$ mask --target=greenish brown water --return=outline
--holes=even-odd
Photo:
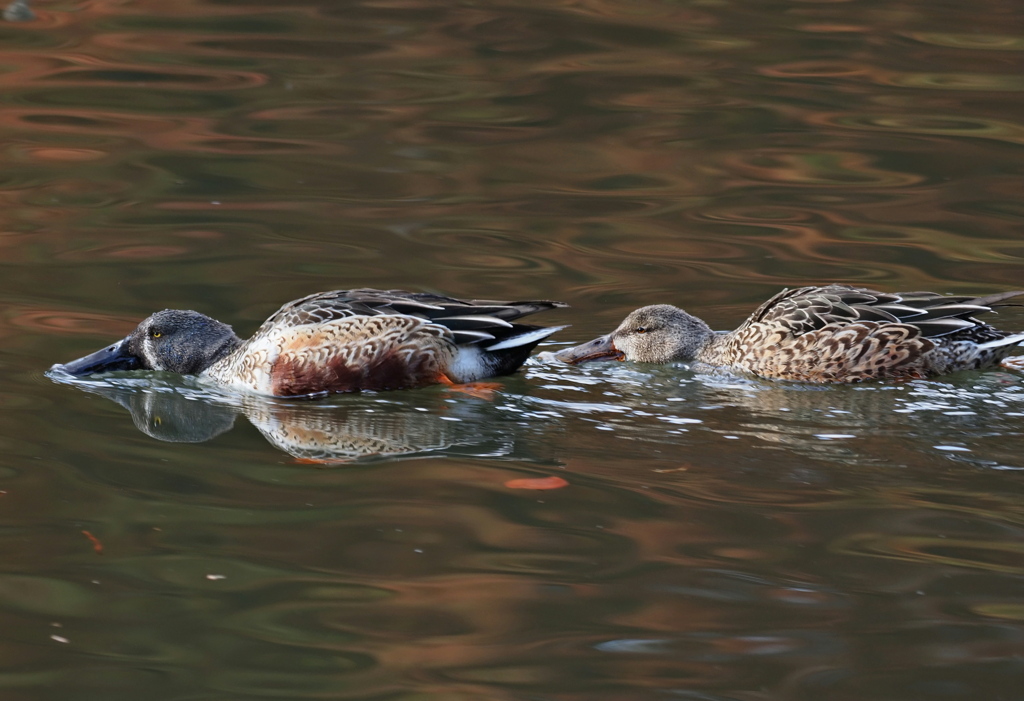
[[[887,289],[988,293],[1022,287],[1024,256],[1022,60],[1019,5],[1009,2],[482,2],[39,2],[35,22],[0,23],[0,554],[0,697],[7,701],[261,699],[822,701],[1024,699],[1023,374],[1008,369],[897,385],[811,388],[626,364],[567,367],[535,359],[489,400],[436,389],[339,397],[301,404],[216,397],[187,379],[149,376],[57,384],[44,371],[120,337],[154,309],[196,308],[249,333],[281,303],[318,290],[361,286],[439,291],[461,297],[562,299],[573,306],[537,319],[572,325],[546,348],[607,332],[634,306],[671,301],[727,329],[782,286],[839,280]],[[549,491],[509,489],[509,480],[558,476],[569,486]],[[998,325],[1024,330],[1024,310],[1005,309]]]

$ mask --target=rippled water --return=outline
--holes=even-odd
[[[371,699],[1014,700],[1024,698],[1023,373],[1012,368],[897,384],[813,387],[622,363],[566,367],[540,355],[490,397],[433,389],[292,402],[221,396],[187,378],[141,375],[70,382],[45,370],[123,336],[141,318],[163,307],[197,308],[249,333],[281,303],[318,290],[363,286],[431,290],[464,297],[562,299],[573,305],[537,321],[572,325],[543,350],[608,332],[630,308],[657,301],[677,303],[726,330],[781,287],[825,281],[982,294],[1022,287],[1022,51],[1018,5],[1006,2],[477,2],[143,2],[33,4],[36,20],[0,23],[0,339],[0,697],[7,699]],[[1024,309],[1004,308],[995,321],[1006,329],[1024,329]],[[568,485],[541,491],[517,487],[553,476]]]

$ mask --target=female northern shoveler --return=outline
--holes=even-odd
[[[716,333],[703,321],[672,305],[653,305],[635,310],[610,334],[555,354],[561,361],[576,363],[605,358],[655,363],[692,360],[770,378],[819,383],[836,383],[883,379],[916,379],[997,364],[1024,340],[1024,333],[1005,332],[972,317],[1024,292],[1008,292],[981,297],[945,296],[929,292],[885,293],[842,285],[784,290],[767,301],[733,332]]]
[[[129,336],[109,347],[57,368],[76,377],[111,370],[149,369],[199,375],[226,387],[281,397],[297,397],[332,392],[412,388],[438,383],[461,383],[514,372],[540,341],[566,326],[545,328],[511,322],[529,314],[568,305],[551,301],[467,301],[426,293],[357,289],[319,293],[288,303],[268,319],[249,340],[243,342],[229,326],[195,311],[165,310],[146,318]]]

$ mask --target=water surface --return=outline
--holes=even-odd
[[[559,298],[574,306],[536,318],[546,324],[572,323],[545,350],[609,331],[632,307],[673,302],[726,330],[781,287],[835,281],[890,289],[983,294],[1022,287],[1022,50],[1018,6],[1004,2],[537,2],[201,1],[171,3],[35,3],[35,21],[0,24],[0,339],[0,696],[6,699],[378,699],[1007,700],[1024,699],[1024,518],[1021,482],[1024,375],[1012,369],[889,385],[811,387],[620,363],[573,368],[537,358],[488,398],[433,388],[294,403],[219,396],[190,380],[156,375],[54,383],[44,370],[121,337],[152,310],[196,308],[249,333],[283,302],[320,290],[363,286],[437,291],[470,298]],[[541,492],[508,487],[512,480],[555,477],[569,485]],[[1006,329],[1024,329],[1024,309],[1005,308],[995,320]]]

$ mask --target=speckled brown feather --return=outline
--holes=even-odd
[[[391,316],[360,316],[312,326],[294,327],[295,333],[281,334],[280,352],[269,371],[270,393],[276,396],[298,396],[320,392],[345,392],[363,390],[383,390],[420,387],[437,383],[451,362],[456,350],[452,335],[444,328],[413,317]]]
[[[990,305],[1023,293],[1013,292],[980,298],[944,296],[929,292],[882,293],[867,289],[833,285],[782,291],[762,305],[734,332],[713,337],[698,353],[696,359],[707,364],[732,367],[765,377],[818,383],[847,382],[882,379],[915,379],[993,364],[1012,351],[1013,346],[983,349],[978,345],[1011,335],[975,319],[971,315],[989,311]]]
[[[517,302],[465,301],[433,294],[360,289],[318,293],[286,304],[262,324],[255,334],[233,353],[205,371],[205,375],[223,385],[274,396],[291,397],[322,393],[413,388],[450,380],[458,382],[515,371],[541,337],[557,330],[511,323],[515,319],[537,311],[566,306],[560,302],[534,301]],[[536,340],[489,352],[490,347],[518,334],[539,335]],[[479,365],[466,368],[460,352]]]

